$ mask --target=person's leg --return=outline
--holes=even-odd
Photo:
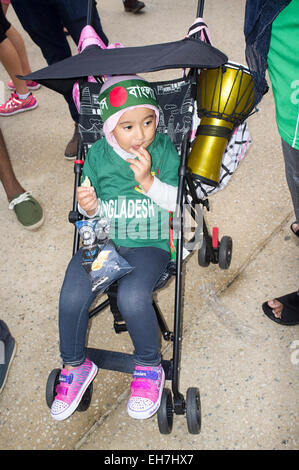
[[[285,163],[285,167],[286,177],[292,200],[296,219],[297,223],[292,225],[295,232],[299,230],[299,150],[294,148],[293,148],[282,139],[282,147]]]
[[[152,416],[159,408],[165,379],[165,374],[161,362],[159,339],[159,329],[155,311],[153,307],[153,290],[159,278],[167,266],[169,259],[169,252],[156,248],[149,247],[145,248],[120,248],[120,254],[135,268],[132,272],[123,277],[119,282],[117,299],[118,307],[125,322],[135,349],[134,356],[136,364],[131,385],[131,393],[127,407],[128,415],[136,419],[146,419]]]
[[[31,192],[24,189],[17,179],[13,170],[3,135],[0,128],[0,178],[7,196],[8,201],[10,202],[9,207],[11,209],[15,212],[18,222],[25,228],[29,230],[34,230],[38,228],[43,224],[44,218],[43,211],[41,206],[36,199],[31,196]]]
[[[33,0],[29,3],[22,0],[12,0],[13,7],[23,27],[27,32],[35,43],[39,46],[46,61],[50,65],[71,56],[71,50],[63,30],[64,25],[67,28],[75,43],[78,43],[82,29],[86,25],[88,0]],[[94,7],[94,28],[105,44],[108,44],[108,40],[103,31],[97,9]]]
[[[55,5],[55,1],[33,0],[29,3],[22,0],[12,0],[12,5],[24,29],[30,36],[33,41],[40,49],[48,65],[58,62],[66,58],[71,56],[71,50],[67,40],[63,31],[63,26],[59,11]],[[74,121],[78,123],[78,113],[74,104],[71,93],[64,96],[68,104],[71,116]]]
[[[0,60],[9,75],[12,79],[16,81],[16,86],[17,92],[23,95],[29,92],[25,82],[16,78],[17,73],[18,74],[22,75],[23,73],[21,60],[13,42],[11,42],[11,37],[15,42],[17,35],[15,29],[6,18],[1,7],[0,9]]]
[[[23,39],[19,32],[12,26],[7,30],[6,35],[10,41],[18,55],[21,66],[22,71],[21,75],[29,75],[32,71]],[[8,86],[11,90],[16,91],[20,90],[20,82],[22,82],[22,85],[26,84],[29,90],[36,90],[40,88],[40,85],[35,82],[31,81],[20,81],[15,77],[10,81],[8,82]],[[14,59],[10,56],[10,60]]]
[[[22,37],[18,31],[12,26],[7,30],[6,34],[9,39],[13,45],[19,57],[21,63],[22,75],[29,75],[32,71],[30,66],[28,57],[26,49],[23,38]]]
[[[7,20],[4,15],[2,8],[0,8],[0,60],[7,72],[11,78],[11,83],[14,83],[14,88],[17,93],[13,92],[8,100],[2,104],[0,104],[0,116],[9,116],[14,114],[31,110],[37,108],[37,102],[34,96],[29,91],[25,81],[19,79],[15,76],[23,74],[21,61],[17,51],[8,37],[14,29]]]
[[[25,192],[25,189],[21,185],[17,179],[13,170],[7,149],[3,135],[0,128],[0,179],[2,183],[7,196],[9,202],[15,195],[20,194]]]
[[[91,291],[91,282],[88,274],[82,266],[82,251],[79,249],[70,262],[65,277],[60,296],[59,307],[59,317],[60,351],[62,360],[64,364],[59,377],[59,383],[56,388],[56,395],[51,407],[50,414],[54,419],[59,421],[68,418],[76,409],[81,401],[82,397],[89,385],[95,377],[98,369],[96,365],[85,356],[85,346],[87,329],[89,317],[88,310],[95,296]]]
[[[71,50],[62,27],[66,26],[76,44],[79,40],[81,31],[86,24],[87,6],[87,0],[31,0],[30,4],[21,0],[12,0],[12,5],[22,25],[32,39],[40,48],[48,64],[49,65],[71,56]],[[78,147],[78,124],[79,118],[77,110],[72,97],[72,93],[68,93],[64,97],[68,104],[71,117],[75,123],[74,133],[65,150],[65,157],[72,160],[77,155]],[[94,26],[97,32],[106,45],[109,42],[103,31],[98,13],[95,7],[94,12]]]
[[[89,318],[89,307],[95,298],[95,294],[91,290],[91,281],[88,274],[82,265],[82,250],[79,250],[71,260],[68,266],[60,295],[59,306],[59,324],[60,346],[60,352],[63,364],[74,367],[83,363],[85,359],[85,350],[86,336]]]
[[[157,281],[167,266],[169,259],[169,253],[161,249],[149,247],[141,248],[128,248],[120,247],[120,253],[129,263],[134,268],[132,272],[120,279],[118,285],[118,295],[117,297],[118,307],[125,322],[134,346],[135,363],[139,365],[156,365],[160,364],[159,338],[159,329],[155,311],[153,307],[153,290]]]
[[[13,81],[18,94],[25,95],[29,93],[27,86],[25,81],[17,78],[16,75],[23,75],[22,66],[19,56],[14,46],[11,42],[8,36],[5,40],[0,43],[0,60],[9,75]]]
[[[25,30],[29,35],[33,41],[40,49],[48,65],[52,64],[71,56],[71,50],[67,40],[63,31],[63,25],[58,11],[52,1],[38,0],[32,0],[29,2],[25,2],[22,0],[12,0],[12,5],[19,20]]]
[[[76,44],[78,44],[79,40],[82,30],[86,25],[87,19],[87,14],[88,0],[57,0],[56,2],[60,17],[61,17],[63,24],[67,29],[67,30]],[[95,0],[93,6],[92,25],[95,30],[100,38],[101,38],[105,45],[108,45],[108,39],[104,32],[101,23]]]
[[[88,0],[53,0],[63,24],[75,43],[78,44],[82,30],[86,25]],[[79,135],[78,130],[78,126],[79,116],[73,100],[72,94],[64,96],[68,103],[71,115],[75,123],[74,133],[65,150],[65,158],[71,160],[77,156]],[[108,45],[108,39],[103,31],[99,15],[96,6],[96,2],[94,2],[93,10],[92,25],[99,36],[106,45]]]
[[[288,185],[293,204],[296,221],[291,225],[292,229],[296,234],[297,230],[299,233],[299,150],[293,148],[281,138],[282,145],[282,149],[285,163],[285,172]],[[282,315],[283,309],[283,305],[278,299],[272,299],[267,302],[268,306],[272,309],[272,312],[276,319],[280,319]]]

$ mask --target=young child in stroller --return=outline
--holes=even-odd
[[[128,404],[128,413],[132,418],[143,419],[151,417],[159,408],[165,377],[161,362],[158,324],[154,308],[152,295],[156,283],[165,270],[170,258],[169,227],[169,211],[175,211],[177,194],[179,156],[169,137],[156,131],[159,120],[159,108],[151,85],[142,78],[136,75],[111,77],[102,86],[99,98],[101,116],[104,123],[103,129],[105,136],[93,144],[83,166],[82,182],[88,177],[92,187],[79,186],[77,190],[78,209],[84,215],[91,218],[105,215],[109,217],[111,226],[109,236],[115,244],[120,254],[134,269],[118,281],[117,304],[126,325],[134,347],[135,369],[131,386],[131,394]],[[57,394],[51,408],[51,416],[57,420],[66,419],[75,411],[85,391],[97,373],[97,366],[85,356],[85,345],[89,314],[89,308],[97,295],[92,291],[90,278],[82,265],[82,250],[80,248],[69,263],[60,295],[59,313],[60,352],[64,367],[61,372],[56,390]]]

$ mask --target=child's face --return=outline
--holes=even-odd
[[[141,146],[146,149],[154,140],[156,129],[156,115],[154,110],[144,107],[140,107],[125,112],[121,117],[112,133],[121,148],[129,153],[133,150],[138,150]]]

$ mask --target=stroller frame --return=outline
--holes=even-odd
[[[191,202],[188,209],[192,218],[200,217],[202,224],[203,239],[198,251],[198,263],[205,268],[211,262],[219,265],[226,270],[230,263],[231,251],[231,246],[222,248],[218,240],[218,229],[214,228],[211,236],[199,205],[209,210],[209,204],[207,199],[198,199],[191,172],[187,166],[187,158],[189,154],[191,127],[183,139],[180,155],[179,178],[177,198],[177,210],[174,217],[173,226],[177,236],[177,248],[174,317],[173,333],[168,327],[155,300],[153,300],[153,304],[162,336],[164,340],[173,342],[173,356],[171,360],[162,360],[162,365],[165,372],[165,379],[171,381],[172,392],[165,387],[163,391],[160,408],[157,413],[159,430],[163,434],[169,434],[172,430],[174,414],[181,415],[186,414],[188,430],[190,434],[199,434],[201,426],[201,413],[200,394],[198,388],[194,387],[188,388],[186,397],[180,392],[179,379],[180,351],[182,336],[182,282],[184,223],[184,196],[187,186],[191,197]],[[87,348],[87,355],[99,368],[132,374],[134,370],[133,355],[114,351],[110,351],[92,348]],[[73,205],[72,209],[69,213],[69,222],[73,224],[84,217],[78,212],[77,205],[76,189],[80,185],[84,156],[83,142],[80,142],[77,158],[74,162],[74,182]],[[102,302],[89,313],[89,318],[94,317],[109,305],[114,317],[114,327],[117,334],[126,331],[126,327],[117,308],[112,285],[107,292],[109,298]],[[61,369],[54,369],[49,376],[46,389],[46,400],[49,408],[54,400],[56,387]],[[85,393],[76,411],[85,411],[89,406],[92,394],[92,384],[90,384]],[[80,242],[80,236],[75,226],[73,249],[73,254],[78,250]],[[92,24],[92,0],[88,1],[87,24]],[[197,17],[202,17],[204,4],[204,0],[198,0]],[[190,73],[196,79],[197,69],[193,69]]]

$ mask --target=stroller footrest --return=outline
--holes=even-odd
[[[124,353],[113,351],[104,350],[92,348],[87,348],[86,354],[88,358],[96,364],[100,368],[105,370],[109,370],[121,372],[131,374],[133,374],[135,368],[135,364],[133,355],[131,354]],[[166,380],[172,380],[172,361],[166,360],[162,360],[162,364],[165,374]]]

